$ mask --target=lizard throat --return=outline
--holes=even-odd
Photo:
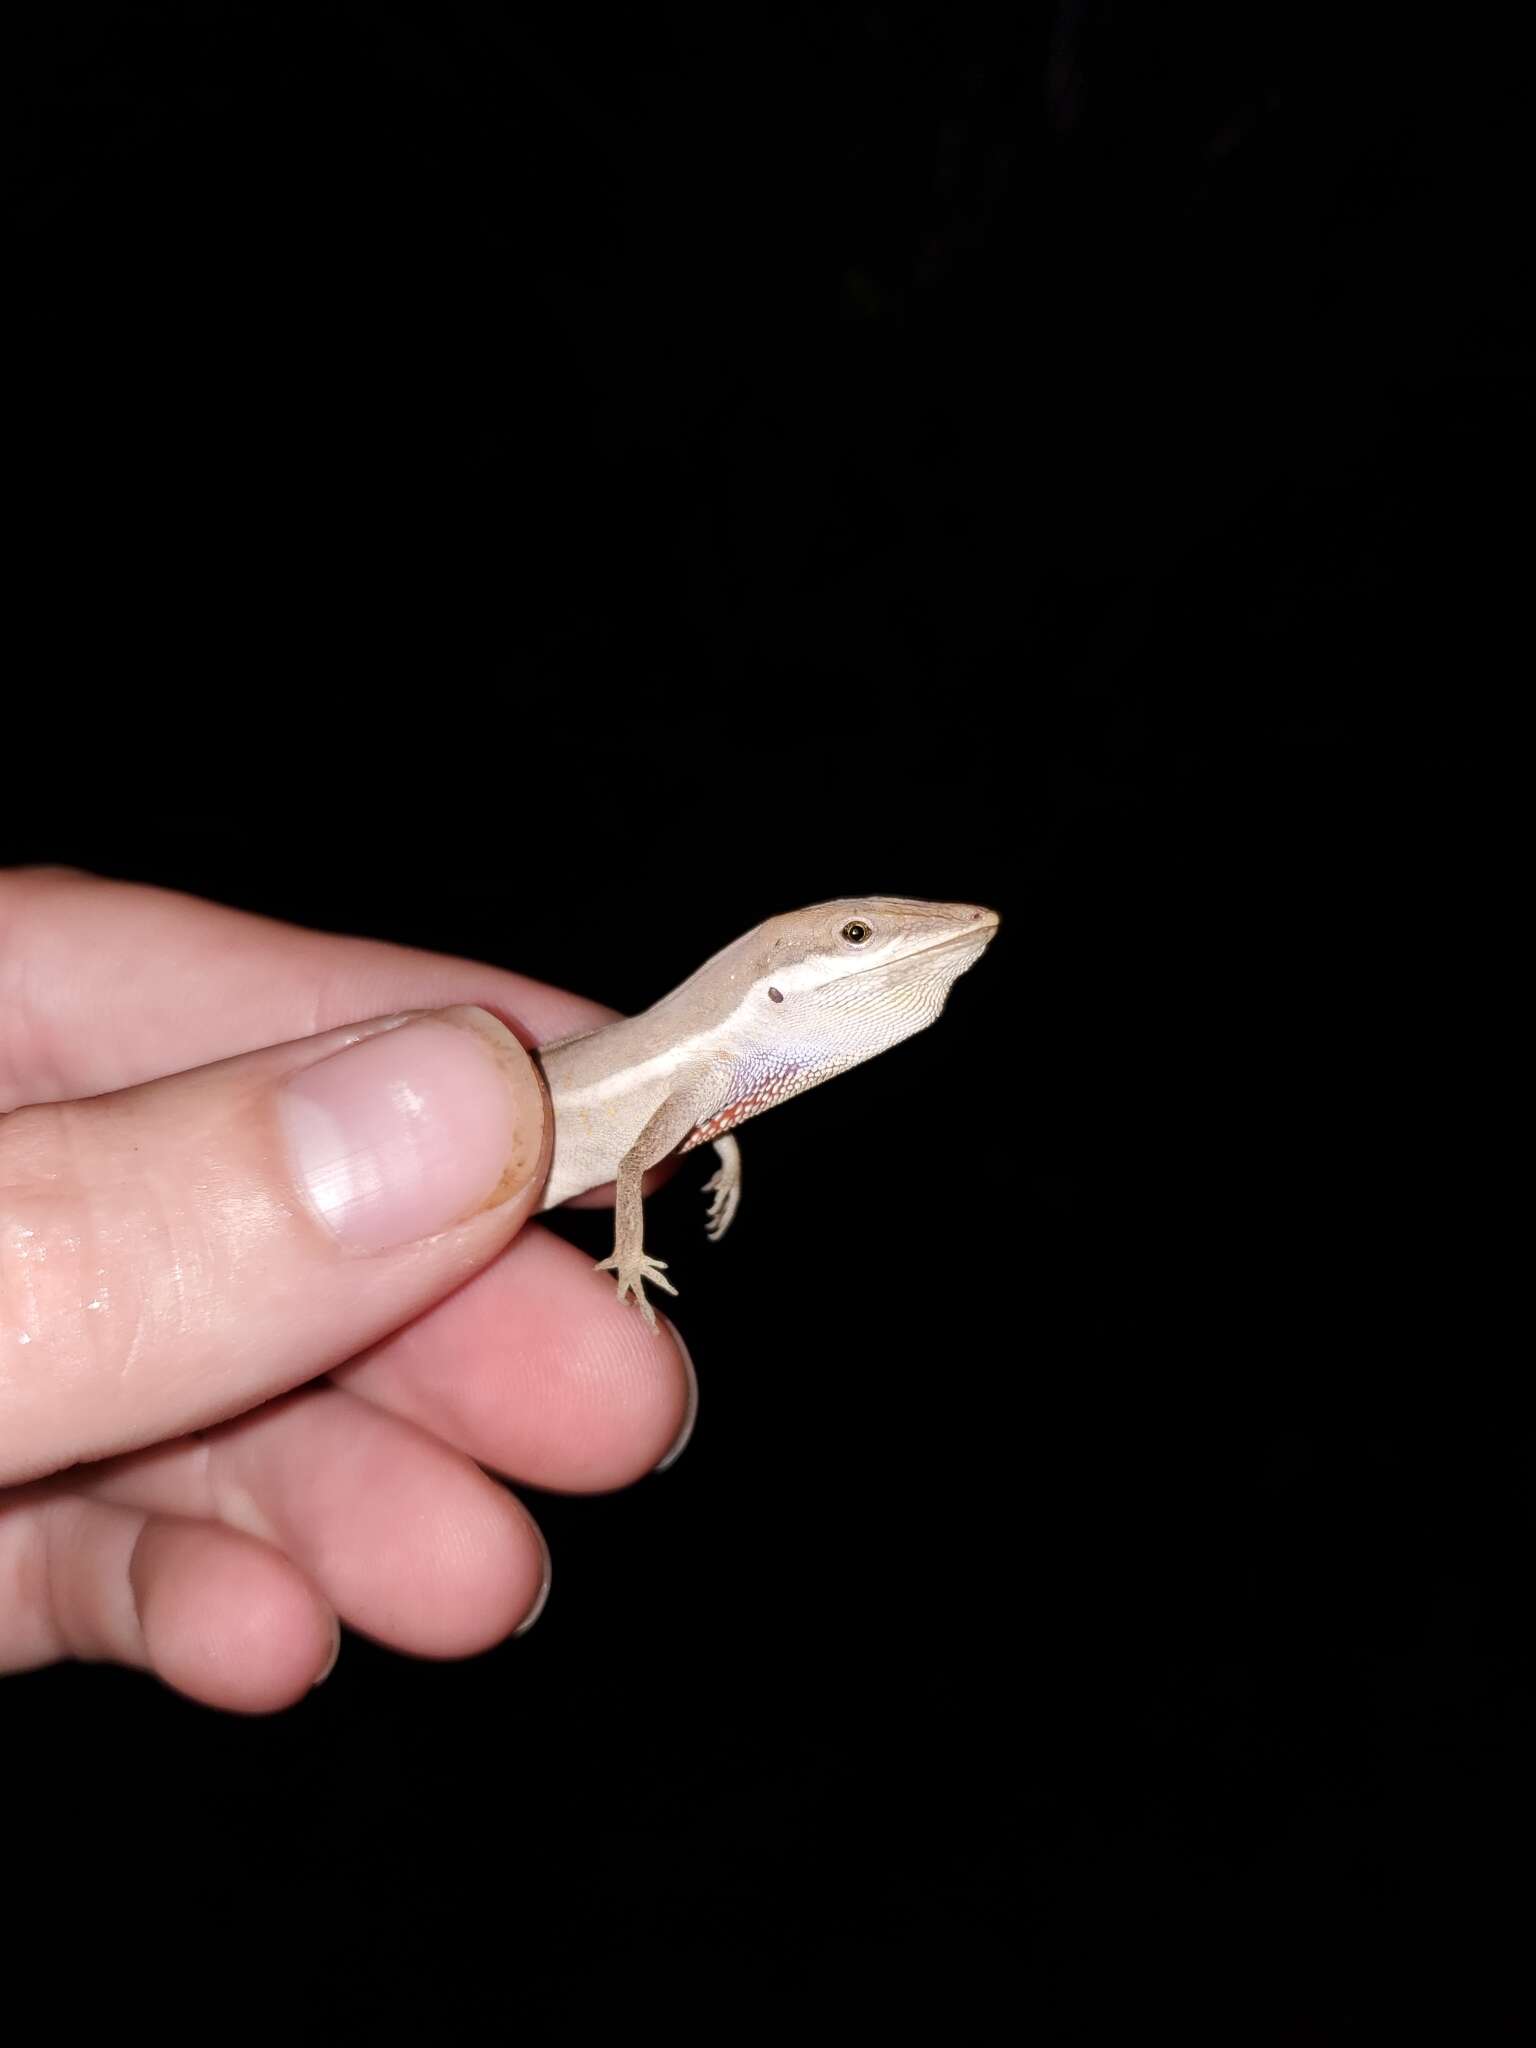
[[[677,1148],[680,1154],[721,1137],[742,1123],[788,1097],[801,1092],[823,1076],[820,1072],[803,1066],[787,1065],[756,1072],[748,1089],[698,1123]]]

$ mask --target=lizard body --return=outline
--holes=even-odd
[[[928,1026],[940,1013],[954,979],[978,958],[999,926],[995,912],[975,906],[868,896],[840,900],[769,919],[715,955],[675,990],[641,1014],[541,1048],[537,1056],[547,1079],[555,1120],[554,1155],[543,1207],[550,1208],[594,1187],[617,1181],[615,1249],[598,1269],[615,1271],[621,1298],[630,1294],[654,1329],[645,1281],[676,1294],[662,1263],[644,1254],[641,1185],[645,1172],[671,1154],[711,1142],[721,1163],[710,1182],[709,1236],[719,1238],[737,1213],[741,1159],[732,1129],[756,1114],[873,1056]]]

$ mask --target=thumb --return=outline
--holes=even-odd
[[[509,1031],[485,1010],[463,1007],[375,1020],[84,1101],[21,1108],[0,1119],[0,1484],[36,1476],[223,1420],[340,1363],[444,1296],[504,1247],[534,1207],[550,1160],[551,1122],[539,1071]]]

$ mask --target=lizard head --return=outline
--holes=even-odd
[[[814,1016],[821,1032],[834,1031],[858,1059],[921,1030],[939,1015],[954,980],[979,958],[999,927],[997,913],[975,905],[873,896],[841,899],[767,920],[753,935],[753,1012],[777,1035],[795,1037]]]

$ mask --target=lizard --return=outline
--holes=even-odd
[[[742,1172],[735,1127],[776,1104],[853,1067],[927,1027],[940,1014],[955,979],[978,959],[1000,926],[996,912],[978,906],[875,896],[837,900],[769,918],[721,951],[644,1013],[542,1045],[537,1052],[554,1114],[554,1148],[543,1210],[616,1180],[614,1252],[595,1268],[615,1272],[620,1301],[632,1297],[653,1332],[658,1325],[645,1283],[677,1295],[664,1263],[643,1250],[642,1177],[667,1157],[712,1143],[720,1164],[704,1189],[711,1197],[706,1234],[718,1241],[738,1212]]]

